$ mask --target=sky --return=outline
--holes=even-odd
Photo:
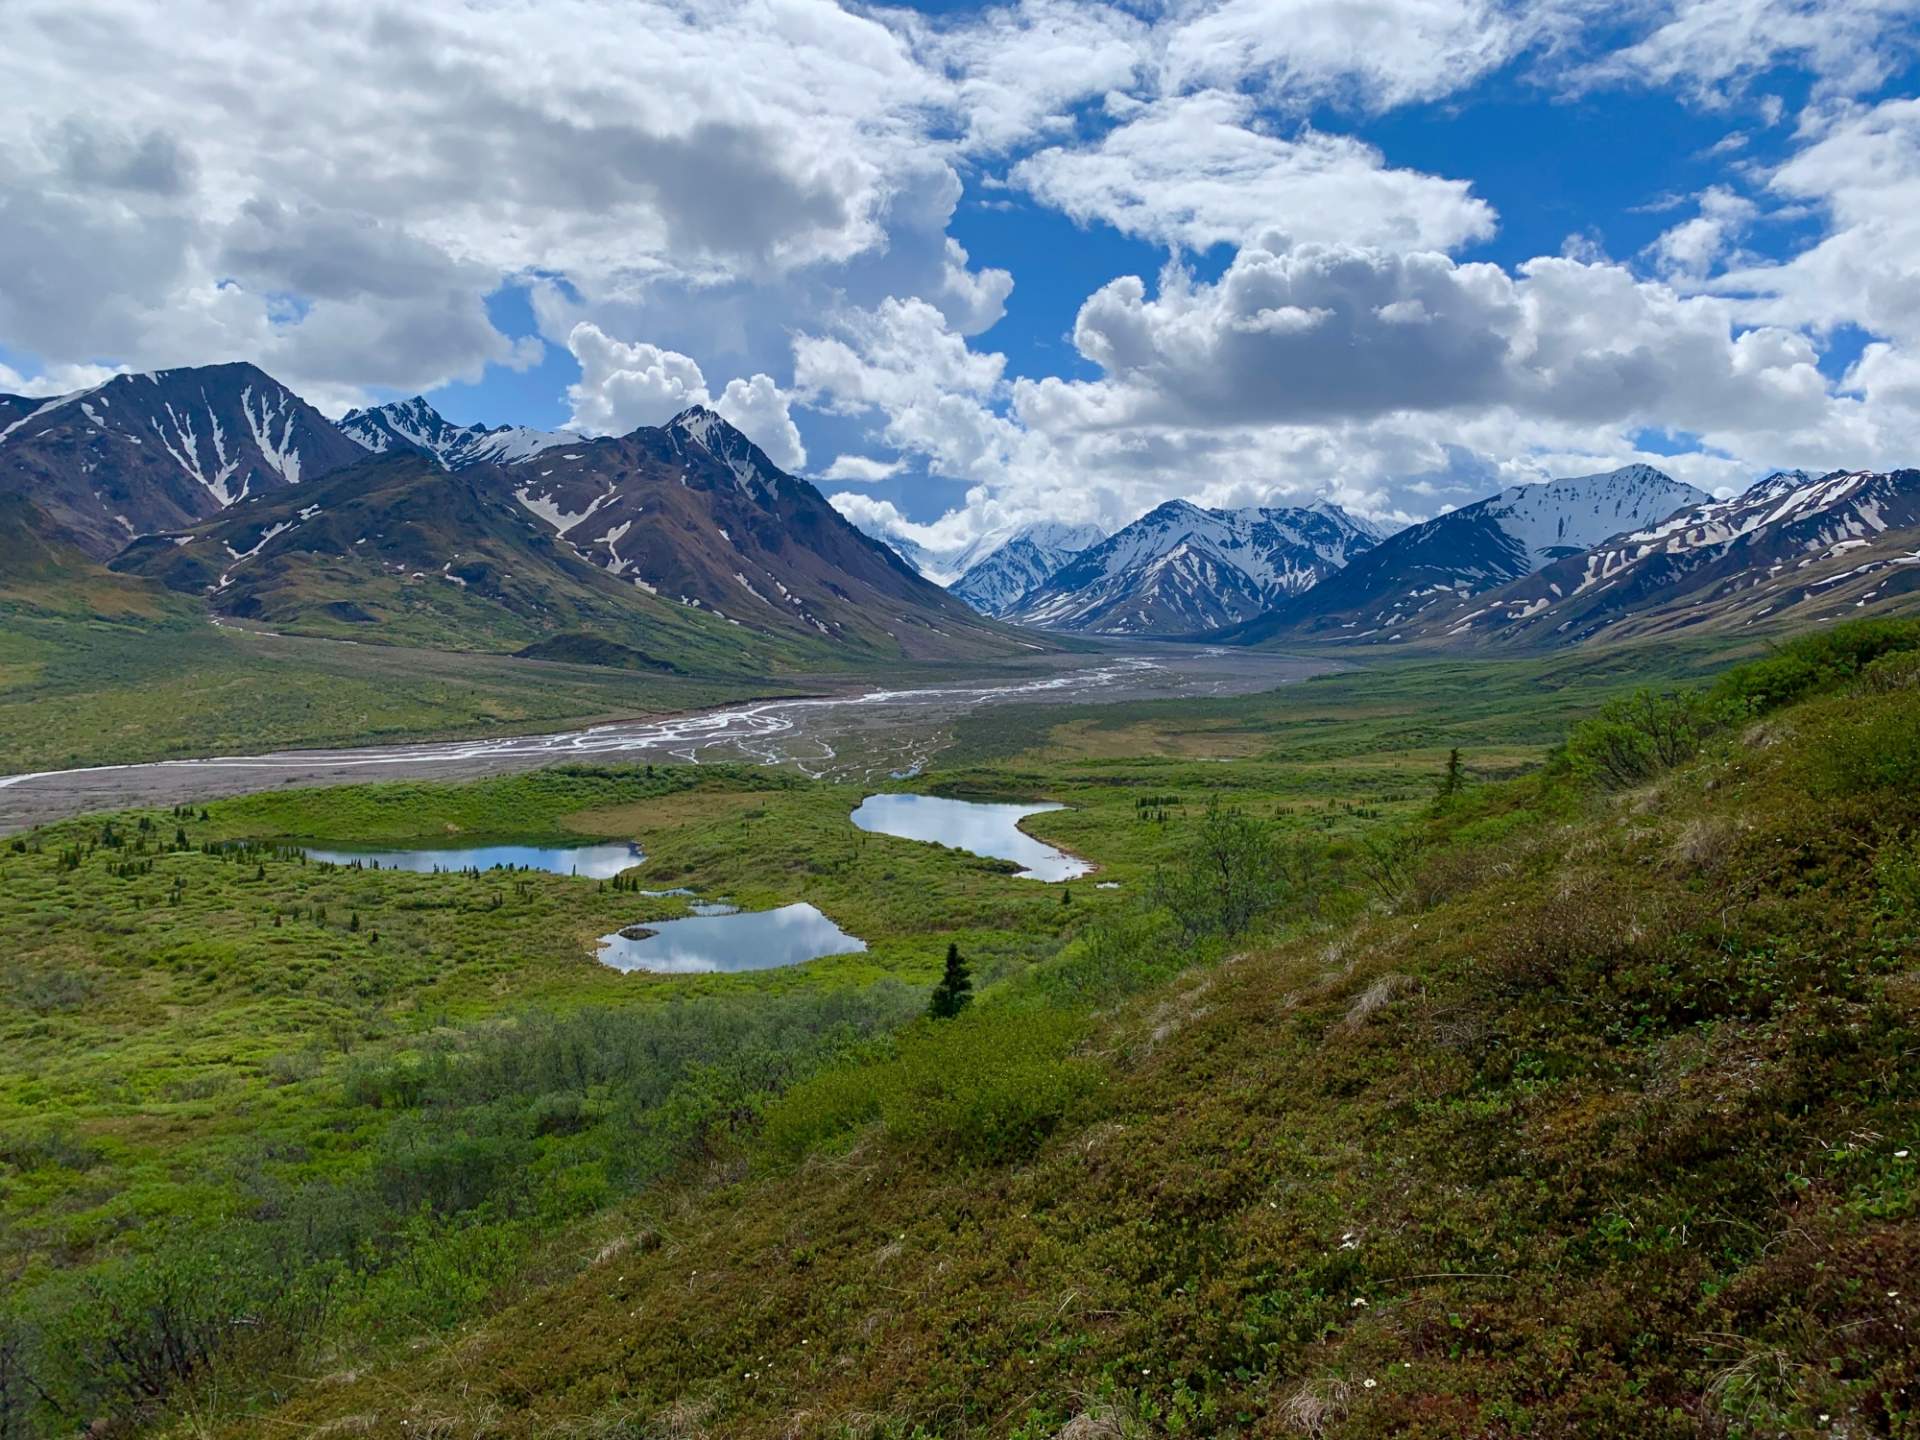
[[[1426,517],[1506,485],[1643,461],[1723,495],[1774,469],[1920,465],[1920,0],[1146,0],[884,7],[825,0],[418,0],[389,6],[356,0],[10,0],[0,119],[0,392],[60,394],[126,371],[250,359],[328,412],[423,393],[452,420],[619,433],[709,403],[858,522],[942,553],[1043,517],[1116,527],[1174,496],[1225,507],[1330,500],[1386,524]]]

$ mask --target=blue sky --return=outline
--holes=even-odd
[[[0,80],[15,95],[0,187],[0,388],[55,392],[114,370],[252,358],[332,412],[424,391],[450,419],[615,432],[709,402],[867,526],[943,550],[1045,516],[1117,525],[1173,494],[1225,505],[1333,499],[1381,519],[1412,519],[1507,483],[1646,459],[1723,493],[1776,466],[1884,466],[1920,457],[1920,306],[1910,257],[1920,252],[1920,126],[1910,0],[1672,0],[1595,8],[1583,0],[1235,0],[874,8],[821,0],[721,0],[699,7],[598,0],[471,10],[447,0],[364,15],[288,0],[269,18],[192,0],[129,24],[102,0],[24,0]],[[235,88],[219,116],[203,99],[214,80]],[[116,30],[111,55],[85,43],[94,25]],[[82,105],[81,76],[114,106]]]

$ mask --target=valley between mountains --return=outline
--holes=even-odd
[[[1019,523],[943,555],[851,525],[811,482],[781,471],[747,435],[703,407],[618,437],[448,423],[422,398],[351,412],[337,424],[255,366],[239,363],[116,377],[84,393],[42,400],[0,395],[0,604],[10,621],[0,647],[0,764],[17,771],[412,734],[426,736],[684,709],[774,689],[839,688],[832,676],[966,677],[1110,642],[1177,641],[1337,654],[1540,653],[1648,637],[1721,636],[1743,643],[1844,617],[1912,609],[1920,592],[1920,471],[1777,473],[1719,500],[1645,465],[1515,487],[1409,527],[1387,528],[1328,502],[1224,511],[1172,500],[1114,530],[1067,518]],[[378,676],[401,659],[330,651],[312,641],[417,654],[422,678],[470,656],[478,688],[424,684],[398,694]],[[245,690],[248,706],[196,707],[179,689]],[[225,727],[195,721],[211,708],[234,719]],[[129,692],[167,700],[125,709]]]
[[[1038,516],[939,552],[866,531],[705,405],[617,436],[450,424],[421,398],[329,418],[254,366],[239,364],[123,375],[66,398],[0,397],[0,1440],[395,1436],[875,1440],[1912,1435],[1920,1370],[1920,1070],[1920,470],[1783,472],[1717,498],[1645,464],[1521,485],[1398,528],[1330,502],[1220,509],[1173,499],[1115,526]]]

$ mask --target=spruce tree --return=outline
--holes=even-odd
[[[970,974],[964,958],[955,943],[949,943],[943,976],[932,992],[928,1014],[935,1019],[949,1019],[958,1015],[972,999],[972,988]]]

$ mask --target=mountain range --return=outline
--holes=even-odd
[[[580,437],[507,424],[491,428],[478,425],[458,426],[446,420],[422,396],[367,409],[350,410],[337,424],[343,433],[374,454],[397,449],[414,449],[430,456],[446,469],[460,469],[478,463],[515,463]]]
[[[844,520],[809,482],[782,472],[749,439],[712,411],[695,406],[663,425],[596,439],[509,427],[452,426],[421,398],[351,413],[338,426],[256,367],[240,364],[129,375],[53,401],[0,396],[0,497],[53,544],[204,599],[213,614],[277,629],[455,649],[510,651],[638,665],[741,669],[828,663],[845,654],[939,659],[1031,651],[1032,644],[980,615]]]
[[[1537,645],[1674,633],[1700,626],[1741,628],[1768,623],[1814,623],[1920,595],[1920,470],[1835,472],[1817,477],[1798,471],[1773,473],[1731,500],[1706,500],[1550,564],[1519,580],[1425,620],[1417,631],[1422,637],[1452,641],[1468,638]]]
[[[1178,499],[1164,503],[1100,543],[1087,548],[999,613],[1017,622],[1052,629],[1112,635],[1191,635],[1238,624],[1264,613],[1289,596],[1309,590],[1379,544],[1380,532],[1326,501],[1302,508],[1209,509]]]
[[[1294,638],[1325,637],[1356,641],[1399,640],[1428,615],[1447,613],[1461,600],[1520,578],[1616,535],[1660,520],[1680,509],[1712,498],[1646,465],[1632,465],[1610,472],[1516,486],[1398,532],[1321,583],[1292,593],[1230,638],[1246,641],[1283,633]]]
[[[129,375],[53,400],[0,394],[0,511],[11,530],[33,529],[7,552],[43,574],[76,555],[113,565],[123,587],[152,581],[201,598],[215,615],[295,632],[643,667],[759,668],[826,663],[841,655],[942,659],[1030,650],[1033,630],[1132,638],[1207,638],[1221,643],[1545,647],[1703,627],[1736,628],[1815,620],[1920,598],[1920,471],[1779,472],[1724,502],[1645,465],[1515,487],[1390,534],[1330,503],[1228,510],[1169,500],[1109,536],[1093,525],[1045,522],[994,532],[945,554],[861,533],[810,482],[783,472],[745,435],[704,406],[614,437],[450,423],[422,397],[349,412],[337,425],[258,367],[241,363]]]

